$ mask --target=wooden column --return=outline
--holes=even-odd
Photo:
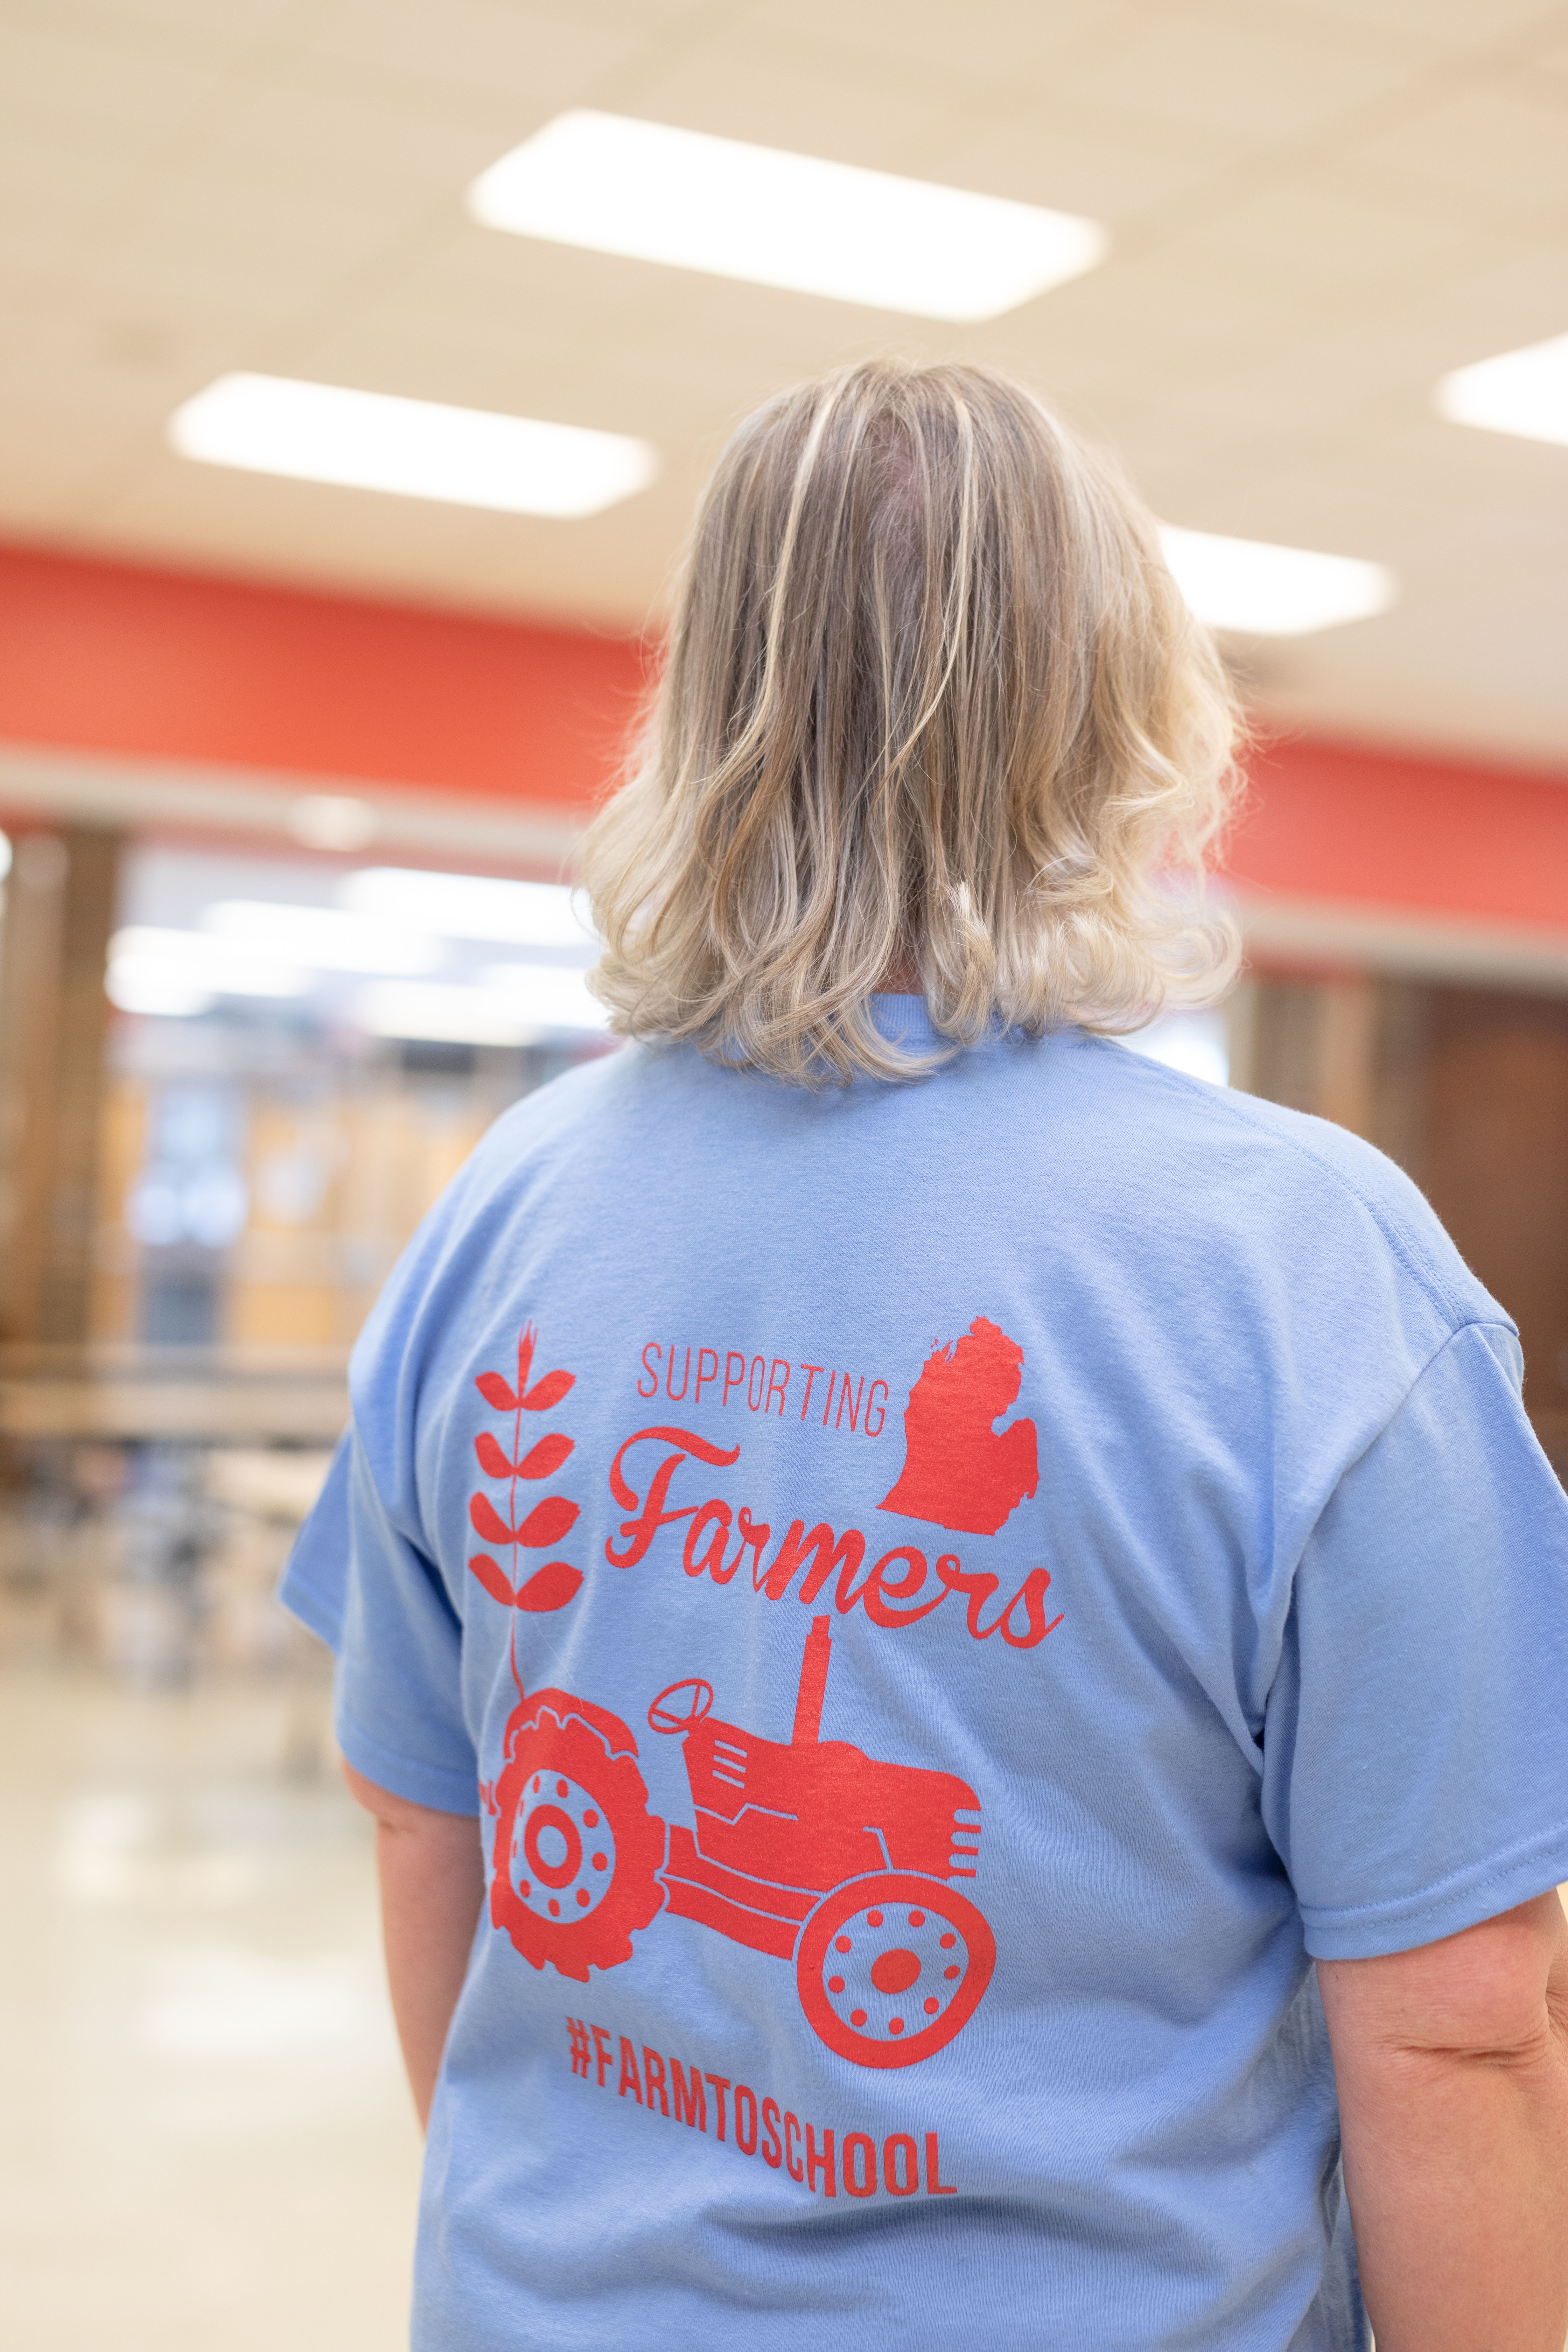
[[[1555,1469],[1568,1482],[1568,1000],[1490,988],[1463,988],[1341,975],[1309,978],[1264,974],[1256,982],[1247,1083],[1258,1094],[1335,1119],[1373,1139],[1420,1184],[1466,1260],[1519,1325],[1526,1362],[1525,1404]]]
[[[1312,977],[1260,976],[1249,983],[1252,1000],[1241,1023],[1245,1054],[1239,1073],[1233,1059],[1233,1083],[1267,1097],[1330,1119],[1359,1134],[1371,1137],[1375,1125],[1380,1024],[1380,984],[1368,974],[1344,973]]]
[[[1319,1114],[1367,1139],[1373,1128],[1378,1034],[1378,986],[1369,975],[1354,974],[1334,977],[1324,983],[1320,996],[1317,1041]]]
[[[1559,1475],[1568,1479],[1568,1003],[1496,990],[1433,990],[1426,1183],[1434,1207],[1476,1274],[1518,1323],[1526,1361],[1525,1403]]]
[[[33,834],[19,841],[9,881],[0,963],[0,1335],[11,1341],[78,1346],[89,1337],[104,1045],[108,1010],[103,985],[106,951],[114,919],[120,843],[117,835],[71,828],[58,835]]]

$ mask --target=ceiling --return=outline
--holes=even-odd
[[[1439,420],[1429,392],[1446,370],[1568,329],[1568,7],[1528,0],[6,0],[0,20],[0,531],[12,537],[503,611],[637,626],[656,606],[704,474],[735,416],[779,383],[867,351],[988,359],[1022,372],[1082,428],[1117,446],[1165,520],[1388,562],[1405,586],[1391,614],[1301,639],[1237,645],[1237,665],[1260,706],[1319,730],[1561,761],[1568,755],[1568,452]],[[1112,230],[1109,264],[992,323],[952,328],[500,235],[468,222],[462,193],[476,173],[567,105],[590,105],[1094,215]],[[184,464],[163,443],[168,412],[223,369],[298,375],[647,436],[664,457],[654,488],[590,521],[536,521]]]

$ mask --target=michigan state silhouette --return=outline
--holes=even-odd
[[[926,1360],[904,1412],[905,1459],[900,1475],[881,1504],[882,1509],[954,1530],[984,1535],[995,1534],[1020,1502],[1036,1495],[1038,1480],[1036,1429],[1032,1421],[1022,1417],[999,1433],[994,1425],[1017,1400],[1024,1360],[1022,1347],[983,1316],[951,1347],[939,1345]]]

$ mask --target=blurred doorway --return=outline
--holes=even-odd
[[[416,1227],[490,1124],[530,1089],[615,1045],[584,980],[597,944],[560,882],[380,863],[360,856],[37,829],[19,837],[0,931],[0,1602],[37,1649],[99,1662],[154,1687],[197,1685],[208,1673],[270,1673],[289,1664],[288,1632],[269,1594],[292,1528],[308,1507],[347,1414],[346,1356],[386,1276]]]
[[[1335,1119],[1386,1150],[1423,1190],[1472,1269],[1518,1323],[1526,1358],[1526,1407],[1554,1467],[1568,1477],[1568,997],[1341,973],[1264,971],[1247,983],[1234,1023],[1233,1080],[1256,1094]]]

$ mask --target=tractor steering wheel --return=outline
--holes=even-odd
[[[712,1686],[702,1677],[691,1677],[676,1682],[658,1694],[648,1708],[647,1720],[650,1727],[663,1734],[680,1734],[689,1731],[708,1715],[713,1703]]]

